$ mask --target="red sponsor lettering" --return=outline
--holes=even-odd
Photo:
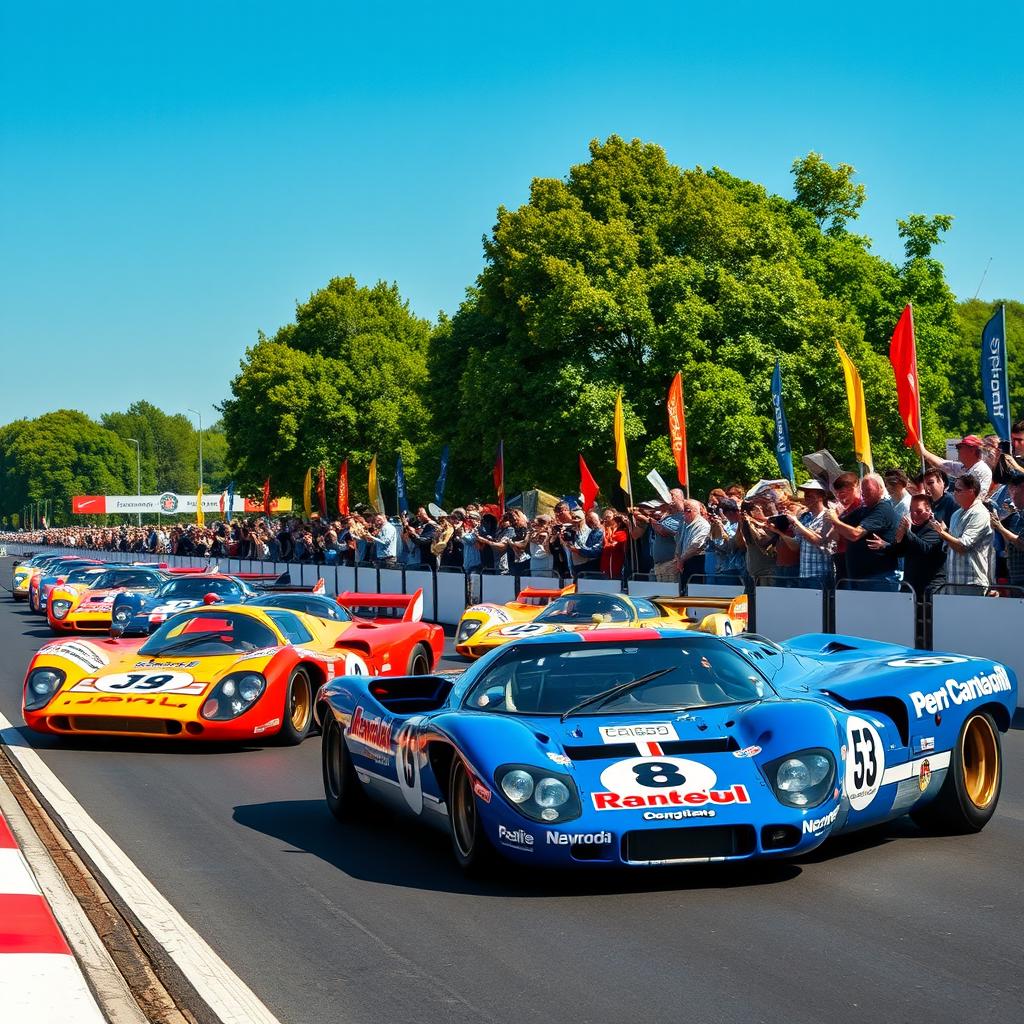
[[[348,729],[348,734],[366,746],[390,753],[393,725],[391,721],[378,717],[366,716],[361,706],[357,706]]]
[[[747,804],[751,802],[745,786],[738,784],[724,790],[711,790],[704,792],[693,792],[685,793],[675,789],[667,792],[638,795],[622,795],[609,792],[596,792],[591,795],[596,810],[621,810],[673,805],[701,805],[710,802],[717,804]]]

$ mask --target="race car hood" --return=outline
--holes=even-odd
[[[572,777],[584,808],[593,811],[642,811],[657,806],[706,807],[776,800],[762,766],[798,751],[814,748],[827,749],[838,764],[841,743],[835,717],[822,703],[771,698],[749,704],[665,713],[574,715],[562,723],[557,716],[521,716],[463,710],[442,714],[434,721],[468,756],[477,773],[497,789],[497,769],[510,765],[523,765]],[[665,769],[654,781],[639,782],[657,763]]]

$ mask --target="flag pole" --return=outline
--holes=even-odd
[[[916,351],[916,334],[914,323],[912,302],[907,303],[910,314],[911,335],[914,345],[914,373],[916,385],[915,390],[917,402],[917,415],[918,443],[923,449],[923,424],[921,410],[921,386],[918,371]],[[926,463],[923,453],[921,457],[921,468],[922,476],[926,471]]]

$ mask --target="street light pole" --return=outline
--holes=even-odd
[[[201,413],[195,409],[190,408],[186,410],[193,413],[197,416],[199,424],[199,491],[203,491],[203,464],[202,445],[203,433]]]
[[[141,496],[141,463],[140,444],[139,440],[132,438],[127,438],[128,441],[135,444],[137,455],[137,496]],[[137,512],[137,523],[141,528],[141,507]]]

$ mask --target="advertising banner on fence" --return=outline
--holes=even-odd
[[[158,495],[108,495],[74,496],[72,500],[72,513],[84,515],[127,514],[140,513],[158,515],[195,514],[197,510],[197,494],[184,495],[166,492]],[[263,502],[261,498],[251,499],[233,495],[230,500],[232,513],[263,514]],[[203,495],[202,512],[217,515],[221,514],[222,494]],[[292,498],[280,498],[271,500],[271,512],[288,512],[292,510]]]

